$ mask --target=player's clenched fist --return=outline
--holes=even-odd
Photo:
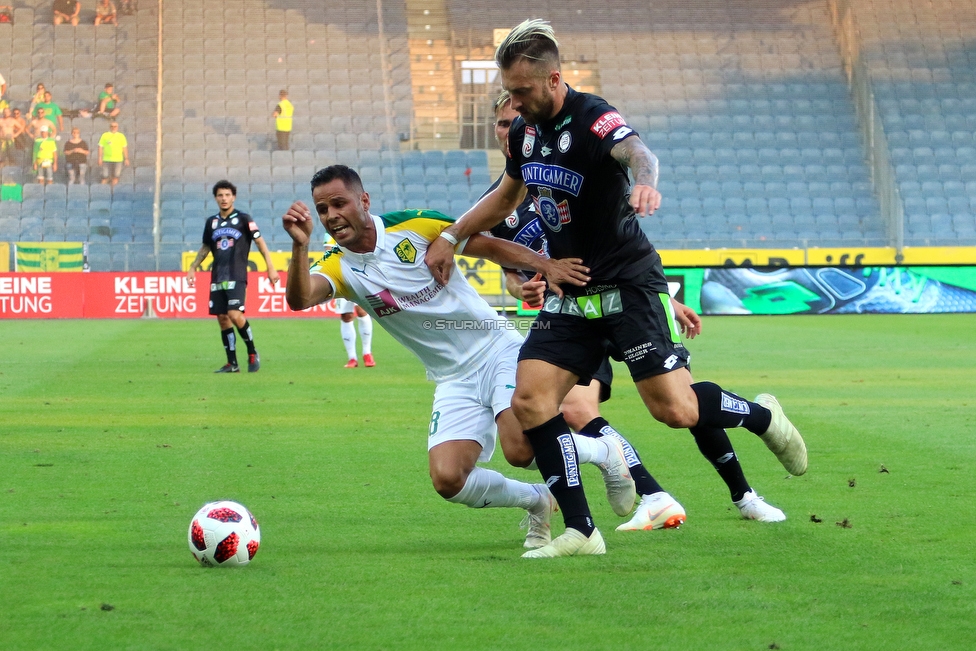
[[[307,245],[314,228],[314,222],[312,213],[308,207],[301,201],[295,201],[289,208],[282,218],[282,225],[295,242],[301,245]]]

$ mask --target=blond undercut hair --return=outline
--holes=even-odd
[[[503,40],[496,49],[495,60],[500,69],[507,69],[521,57],[535,63],[548,63],[552,69],[559,70],[559,61],[558,42],[551,26],[547,21],[540,19],[529,19],[516,26]]]

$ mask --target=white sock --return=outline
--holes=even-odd
[[[356,332],[355,325],[351,322],[341,321],[340,328],[341,335],[347,354],[347,359],[357,359],[356,350]]]
[[[497,471],[479,467],[475,467],[469,475],[463,488],[458,494],[448,499],[448,501],[467,505],[472,508],[499,507],[508,507],[528,509],[536,505],[541,498],[540,494],[532,485],[507,478]]]
[[[609,460],[609,448],[603,441],[582,435],[577,434],[573,434],[573,441],[576,446],[578,459],[580,463],[604,464]]]
[[[371,354],[372,324],[371,318],[368,315],[363,317],[357,317],[359,334],[362,341],[362,349],[363,355]]]

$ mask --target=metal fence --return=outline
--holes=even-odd
[[[845,71],[850,87],[869,165],[873,187],[878,200],[882,219],[885,223],[888,239],[887,245],[896,249],[896,260],[901,262],[904,243],[904,206],[895,177],[894,167],[891,160],[887,138],[883,126],[867,66],[862,55],[862,45],[857,21],[852,0],[828,0],[832,23],[840,49]]]

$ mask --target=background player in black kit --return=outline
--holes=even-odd
[[[256,372],[260,367],[260,358],[254,344],[251,326],[244,315],[249,252],[252,241],[256,243],[266,263],[268,279],[274,285],[280,279],[274,267],[267,247],[256,223],[248,214],[234,210],[237,187],[227,180],[220,180],[213,187],[213,193],[220,212],[207,218],[202,240],[202,245],[187,273],[187,282],[192,288],[195,284],[195,273],[207,256],[212,253],[214,259],[211,269],[211,284],[209,313],[217,317],[228,362],[215,372],[222,373],[239,372],[236,351],[235,325],[245,343],[248,351],[248,372]]]
[[[574,91],[560,79],[558,44],[549,24],[531,19],[514,28],[495,51],[503,86],[512,95],[512,106],[521,116],[510,129],[510,155],[501,184],[447,230],[427,249],[426,260],[438,280],[445,283],[453,261],[453,246],[464,237],[489,229],[510,214],[529,192],[545,231],[552,257],[577,257],[589,268],[589,285],[581,289],[549,287],[538,321],[546,327],[532,329],[520,354],[513,409],[534,449],[538,466],[563,512],[567,531],[546,546],[525,554],[531,558],[604,553],[605,546],[589,512],[568,427],[558,408],[563,398],[576,382],[588,383],[605,355],[607,342],[621,351],[644,403],[654,418],[674,428],[690,428],[700,449],[731,488],[732,497],[744,518],[772,521],[785,520],[783,512],[765,503],[748,485],[724,428],[742,426],[760,436],[792,474],[803,474],[807,466],[805,444],[772,395],[762,394],[752,403],[709,382],[694,382],[688,367],[688,352],[680,342],[660,258],[637,224],[636,216],[650,214],[660,206],[661,197],[657,190],[657,160],[619,113],[599,97]],[[628,168],[635,178],[632,188],[627,175]]]

